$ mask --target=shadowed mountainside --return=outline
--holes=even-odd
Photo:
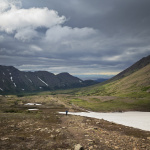
[[[94,82],[94,81],[89,84],[88,84],[84,81],[78,78],[73,76],[68,73],[61,73],[57,75],[55,75],[52,73],[45,71],[27,72],[19,71],[19,70],[12,66],[0,66],[0,94],[13,93],[27,92],[40,91],[50,90],[63,89],[79,87],[81,87],[94,84],[98,82]]]

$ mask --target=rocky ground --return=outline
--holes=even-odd
[[[102,120],[95,119],[83,117],[75,116],[64,116],[60,119],[62,119],[63,130],[65,130],[70,133],[72,138],[73,136],[75,140],[76,138],[76,143],[78,143],[84,147],[85,149],[89,149],[94,150],[92,149],[99,150],[112,150],[116,149],[121,150],[119,149],[126,150],[139,150],[146,149],[146,150],[150,149],[150,132],[145,132],[140,130],[119,125]],[[68,139],[69,141],[69,137],[67,137]]]
[[[34,97],[15,98],[17,97],[2,98],[1,96],[0,103],[1,101],[0,110],[0,150],[7,150],[9,149],[14,150],[25,150],[23,149],[41,150],[98,150],[150,150],[150,132],[132,128],[108,122],[107,121],[84,117],[69,115],[64,115],[57,113],[60,111],[65,111],[67,106],[64,102],[60,101],[55,97],[51,96],[40,96],[42,97],[32,96]],[[40,109],[36,111],[28,111],[28,107],[29,108],[33,107],[33,106],[24,106],[25,102],[41,102],[43,98],[45,103],[40,106],[34,106],[34,107]],[[73,111],[80,110],[81,109],[73,107],[69,109]],[[7,103],[5,102],[7,99]]]

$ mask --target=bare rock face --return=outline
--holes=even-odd
[[[145,92],[150,93],[150,89]]]
[[[148,140],[150,140],[150,137],[147,137]]]

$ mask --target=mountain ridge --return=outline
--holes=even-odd
[[[98,84],[84,88],[78,92],[76,92],[80,95],[115,95],[119,93],[121,94],[119,95],[124,95],[133,94],[135,91],[135,94],[140,95],[139,93],[147,95],[147,92],[142,90],[143,89],[145,89],[150,90],[150,73],[149,75],[150,69],[150,55],[148,56],[143,58],[138,61],[132,65],[115,76],[108,80]]]
[[[150,55],[146,56],[148,57],[144,57],[136,62],[132,65],[121,72],[107,81],[111,82],[109,81],[115,81],[122,78],[127,76],[135,72],[149,64],[150,64]]]
[[[47,71],[43,71],[27,72],[21,71],[12,66],[4,66],[0,65],[0,94],[11,93],[25,92],[42,91],[48,90],[65,89],[70,88],[87,86],[86,82],[78,78],[73,76],[66,72],[61,73],[56,75]],[[90,85],[97,83],[93,81]]]

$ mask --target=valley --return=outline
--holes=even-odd
[[[150,149],[150,132],[121,125],[106,121],[102,119],[101,120],[97,119],[77,116],[59,114],[58,112],[68,110],[74,112],[84,111],[85,110],[77,105],[75,105],[68,103],[69,99],[71,98],[70,95],[52,95],[49,93],[41,93],[38,95],[28,95],[22,97],[18,97],[13,95],[5,96],[0,96],[0,131],[1,129],[0,138],[0,147],[2,150],[9,149],[49,149],[56,150],[54,149],[62,150],[64,149],[73,150],[78,147],[91,150],[102,149],[106,150],[121,149],[144,149]],[[105,96],[105,100],[111,100],[113,99]],[[25,105],[29,103],[35,103],[32,105]],[[30,109],[38,109],[36,110],[28,110]]]
[[[48,72],[44,72],[26,73],[33,76],[32,81],[36,82],[32,85],[29,79],[29,75],[26,77],[22,72],[16,71],[22,76],[18,76],[14,73],[7,73],[1,70],[1,74],[6,80],[2,79],[0,101],[0,149],[4,150],[9,149],[15,150],[16,149],[33,149],[72,150],[77,150],[82,149],[95,150],[99,149],[108,150],[117,150],[121,149],[125,150],[129,149],[138,150],[146,150],[150,149],[150,131],[146,131],[117,124],[113,122],[109,122],[103,119],[97,119],[71,115],[59,114],[59,112],[64,112],[67,110],[70,112],[83,112],[90,111],[107,113],[108,112],[116,112],[137,111],[150,112],[150,71],[149,56],[142,59],[114,77],[104,82],[86,87],[78,88],[69,88],[74,82],[83,85],[81,80],[66,73],[61,76],[61,79],[59,74],[58,82],[63,84],[65,81],[69,89],[49,90],[47,89],[43,90],[39,90],[39,86],[43,84],[43,88],[50,87],[53,81]],[[9,88],[14,90],[11,94],[3,91],[4,87]],[[27,89],[22,92],[15,91],[18,85],[20,85],[21,89]],[[25,85],[20,84],[23,80]],[[8,81],[6,87],[4,82]],[[21,79],[28,78],[26,81]],[[134,68],[138,68],[135,71]],[[29,92],[26,92],[28,88]]]
[[[121,1],[117,0],[69,0],[65,1],[61,0],[0,0],[0,150],[150,150],[150,7],[150,1],[132,0]]]

